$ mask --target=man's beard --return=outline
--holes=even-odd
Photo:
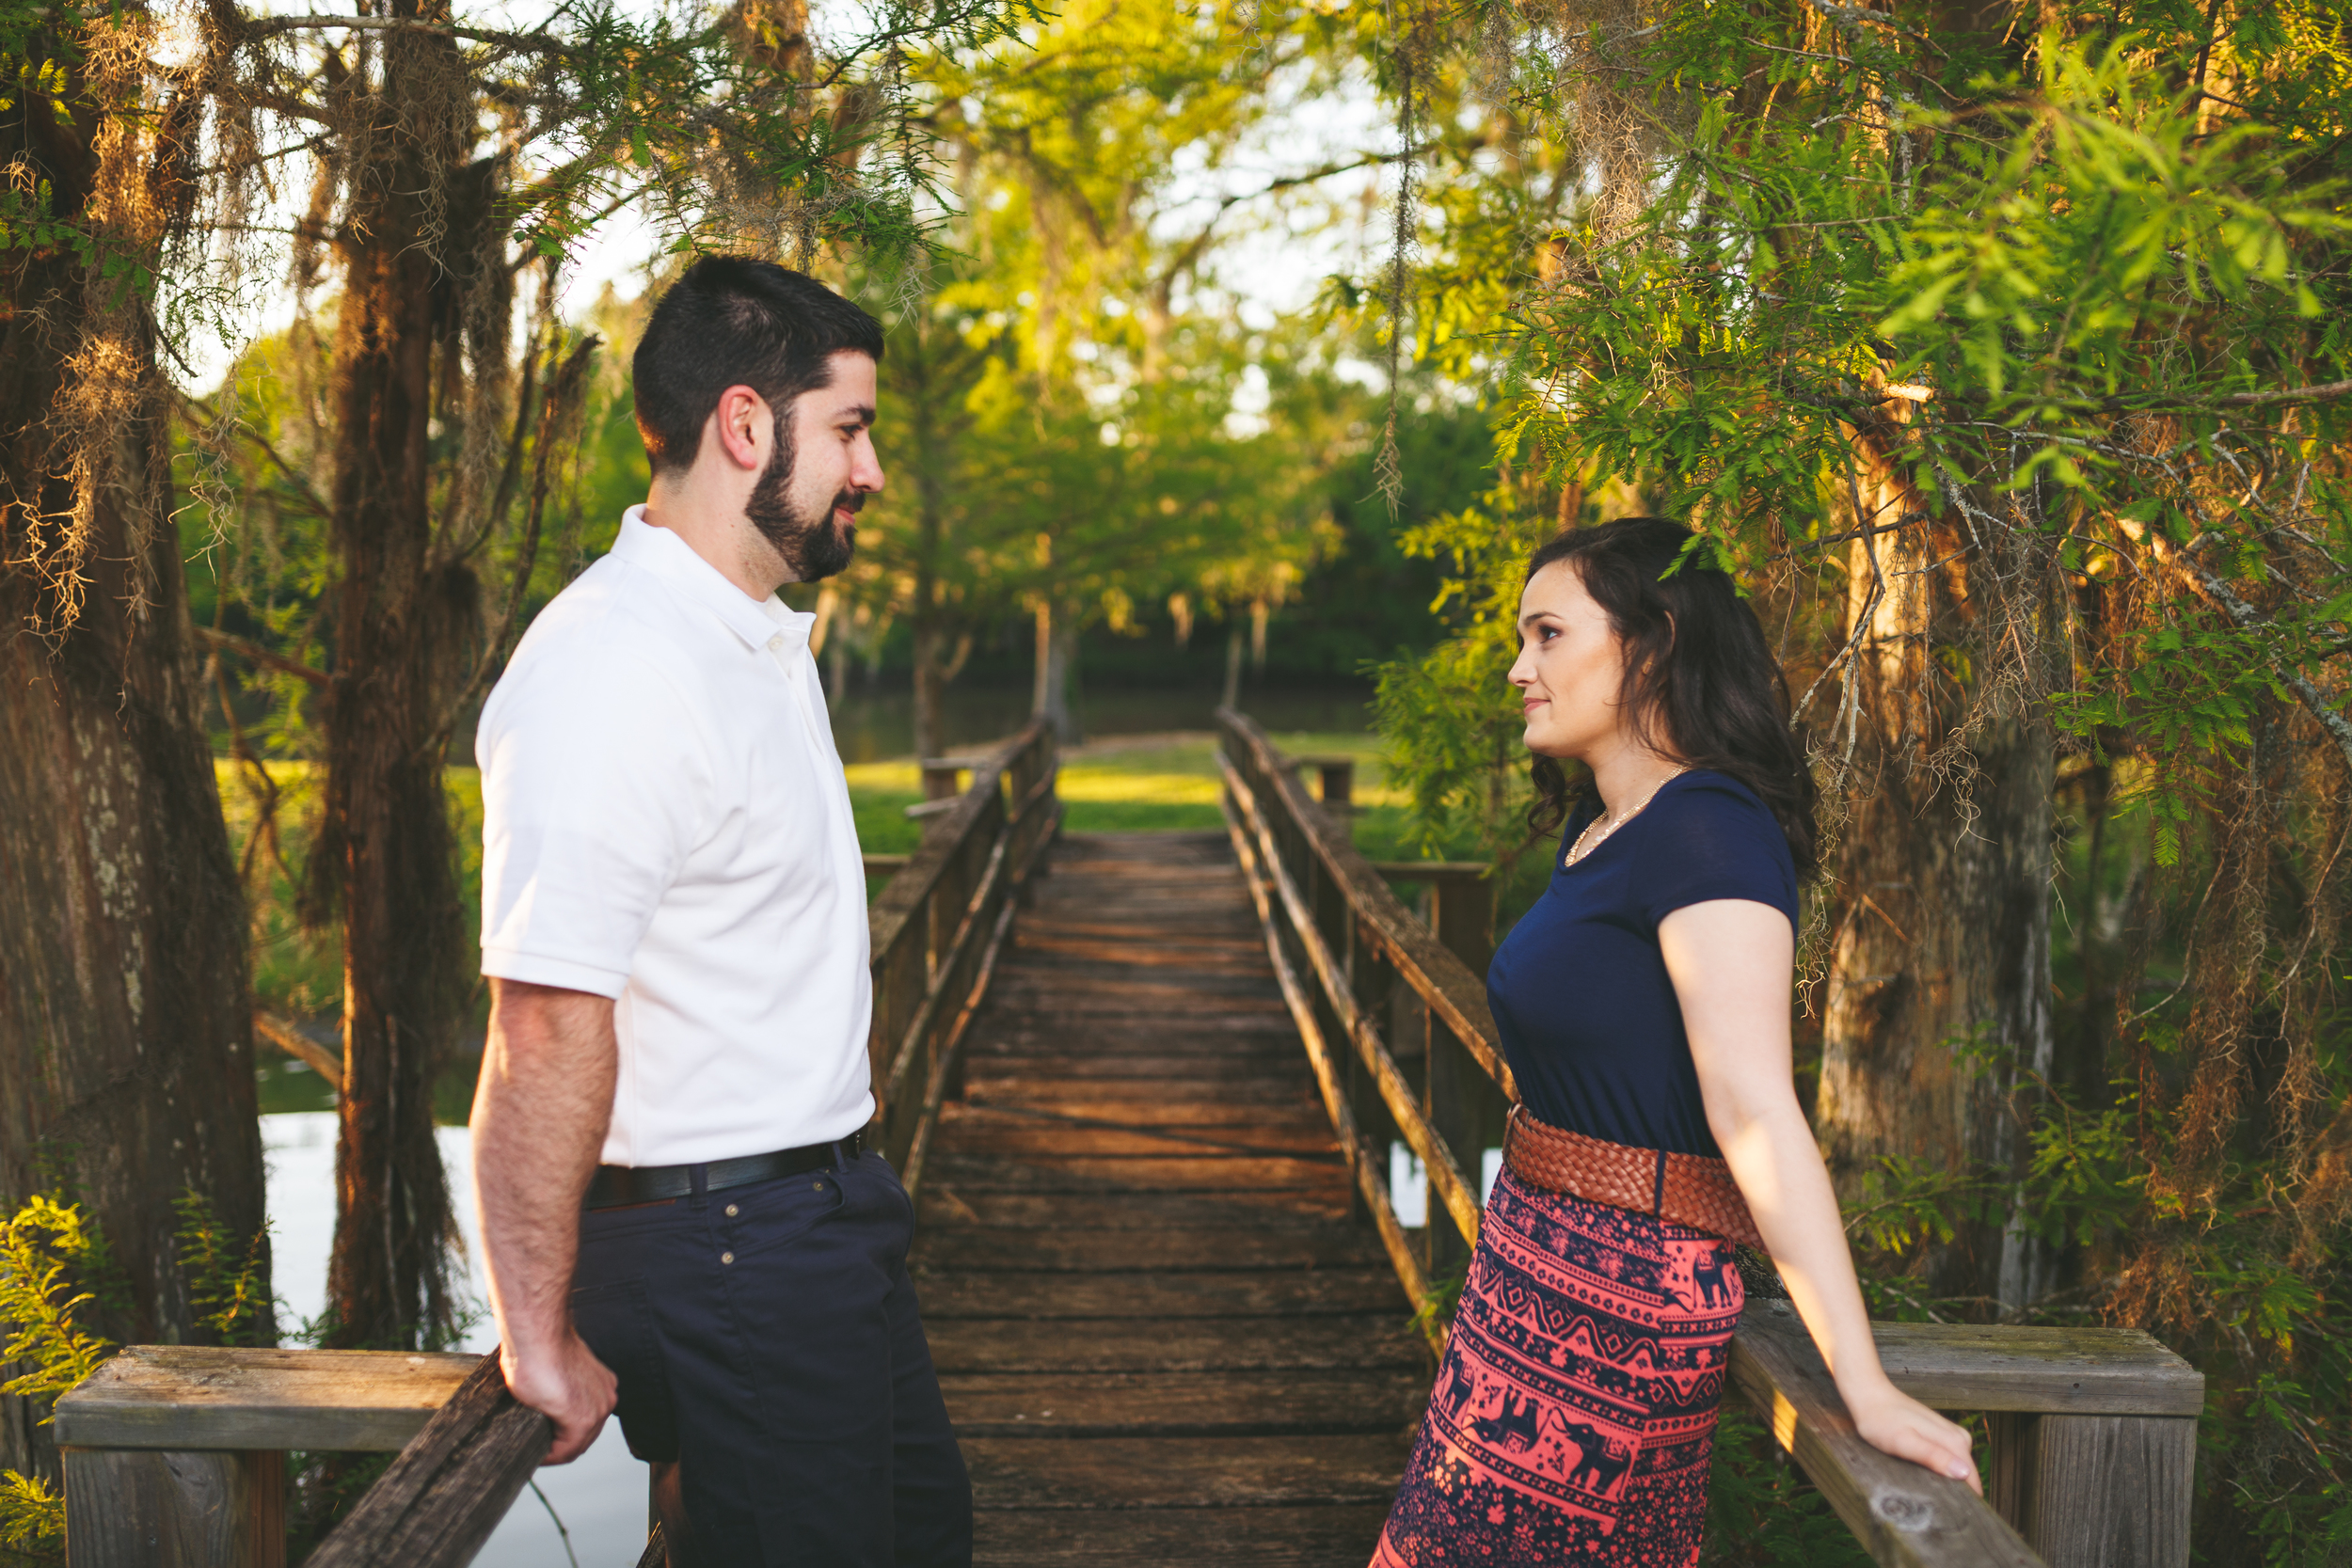
[[[797,581],[813,581],[837,575],[851,562],[857,534],[854,525],[834,526],[836,508],[855,513],[863,506],[863,493],[845,490],[832,499],[816,517],[807,517],[796,508],[790,491],[795,454],[791,430],[780,428],[775,451],[745,504],[746,516],[780,555]]]

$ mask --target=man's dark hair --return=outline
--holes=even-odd
[[[795,397],[831,383],[831,356],[845,350],[864,353],[879,363],[883,354],[882,328],[870,313],[814,279],[771,261],[741,256],[707,256],[694,262],[657,304],[633,359],[636,419],[655,473],[683,469],[694,463],[703,428],[725,388],[740,384],[755,388],[782,420]]]

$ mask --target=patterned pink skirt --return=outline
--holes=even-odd
[[[1522,1183],[1505,1168],[1494,1186],[1433,1396],[1377,1550],[1373,1568],[1554,1564],[1674,1568],[1695,1563],[1704,1525],[1711,1449],[1732,1338],[1744,1296],[1731,1244],[1685,1227]]]

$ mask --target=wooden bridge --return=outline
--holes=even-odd
[[[1474,971],[1485,940],[1461,867],[1373,867],[1246,717],[1224,713],[1225,834],[1059,834],[1051,736],[1034,727],[961,781],[950,764],[926,772],[938,801],[923,847],[874,900],[875,1079],[884,1141],[919,1204],[915,1266],[930,1337],[975,1481],[980,1563],[1355,1568],[1368,1559],[1417,1421],[1445,1324],[1436,1280],[1457,1273],[1477,1232],[1480,1174],[1513,1090]],[[469,1561],[545,1452],[547,1422],[505,1395],[491,1357],[137,1347],[57,1403],[73,1568],[282,1563],[283,1449],[401,1450],[390,1469],[309,1561],[429,1568]],[[1882,1354],[1898,1383],[1937,1408],[1989,1413],[1988,1499],[1863,1445],[1787,1304],[1752,1302],[1734,1349],[1734,1382],[1878,1562],[1920,1565],[2184,1568],[2201,1376],[2145,1336],[2126,1331],[1880,1325]],[[660,1541],[583,1544],[582,1563],[661,1562]],[[1407,1148],[1425,1174],[1425,1200],[1399,1211],[1387,1173]],[[1389,878],[1428,885],[1424,921],[1400,903]],[[1324,799],[1343,800],[1345,776],[1330,769]]]

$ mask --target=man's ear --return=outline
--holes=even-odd
[[[735,385],[721,393],[707,431],[707,441],[715,440],[719,455],[735,467],[756,471],[765,468],[769,457],[764,444],[774,436],[775,420],[766,402],[754,388],[744,385]]]

